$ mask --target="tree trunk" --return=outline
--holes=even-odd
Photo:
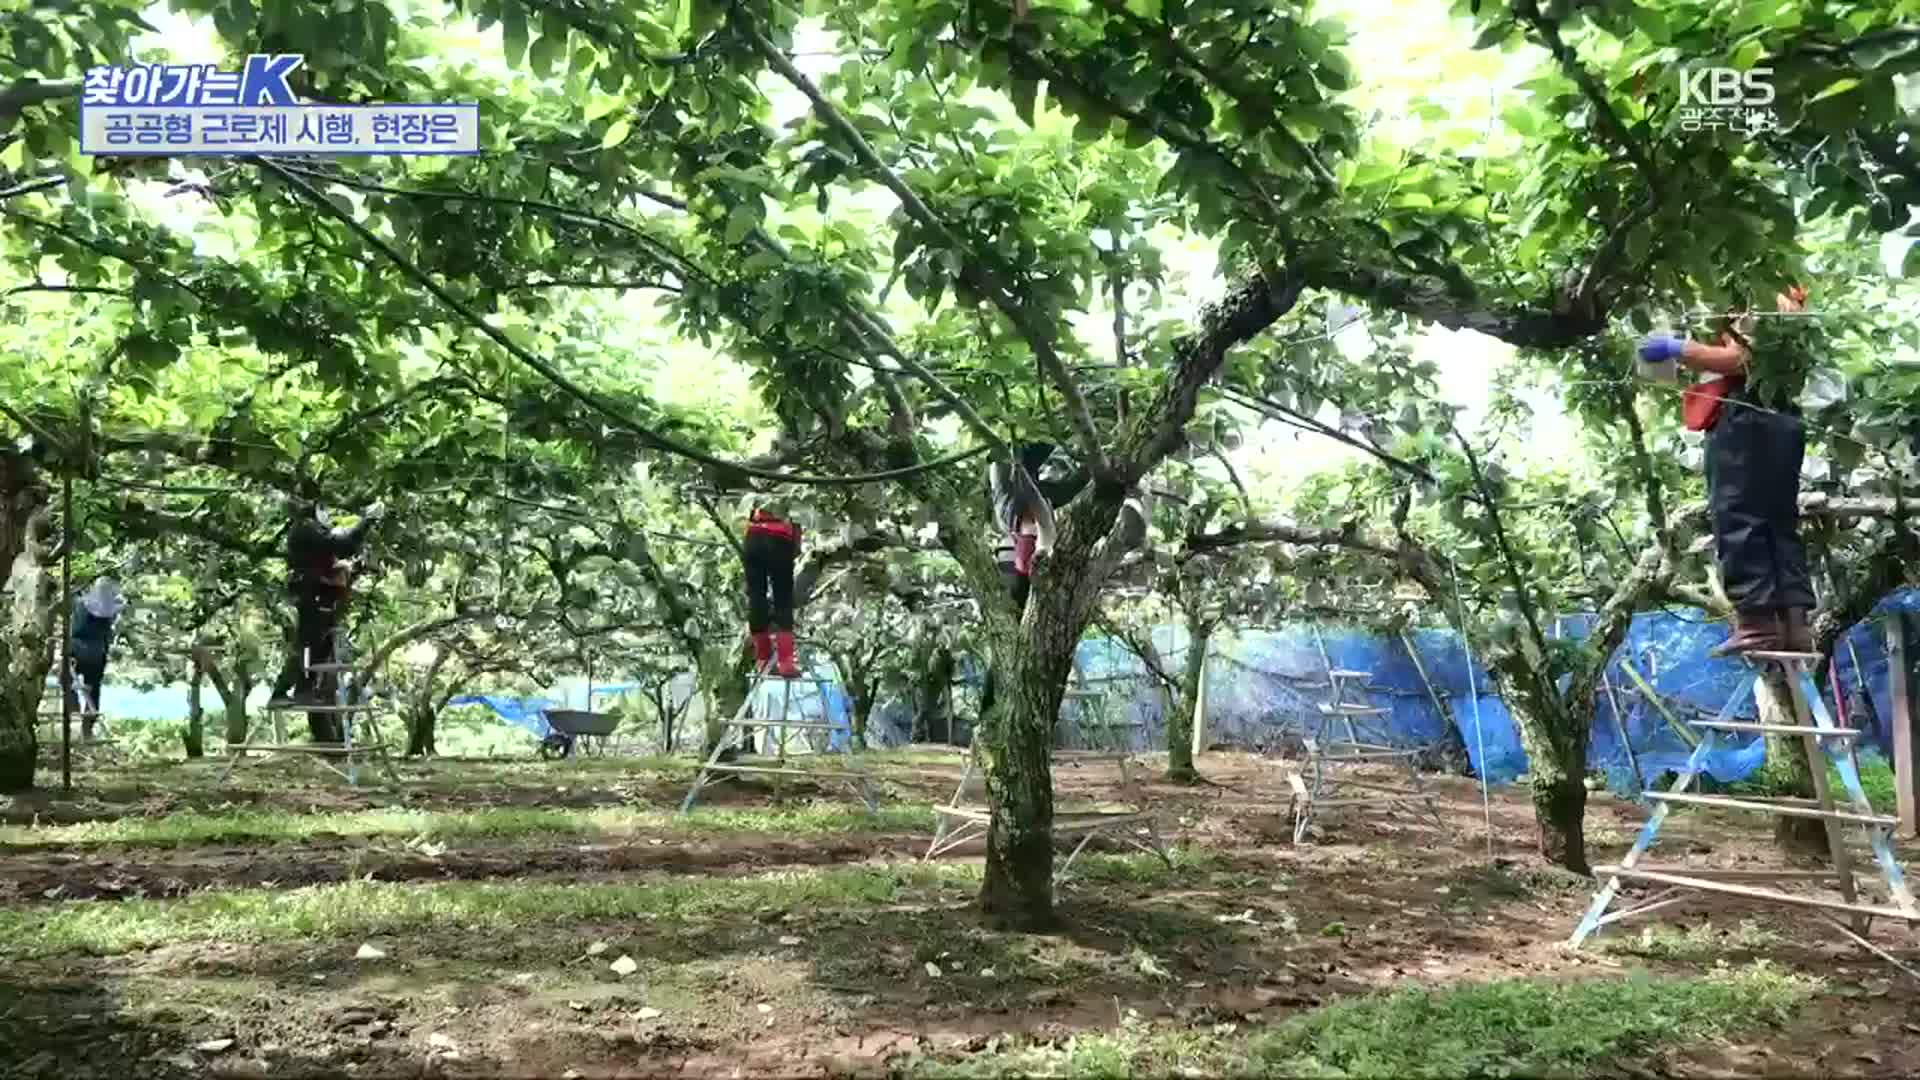
[[[948,648],[941,646],[933,650],[920,670],[915,696],[915,710],[911,738],[914,743],[950,743],[952,738],[950,707],[950,689],[956,660]]]
[[[1169,758],[1168,780],[1174,783],[1191,785],[1198,782],[1200,778],[1193,760],[1193,725],[1195,704],[1201,700],[1201,687],[1207,653],[1214,627],[1196,612],[1189,612],[1186,622],[1189,640],[1181,677],[1180,690],[1166,719],[1166,735]]]
[[[408,745],[406,751],[407,757],[427,757],[436,754],[437,714],[435,691],[439,675],[453,651],[444,643],[436,643],[434,654],[408,707],[407,714]]]
[[[1813,778],[1801,739],[1796,736],[1766,733],[1766,760],[1755,780],[1769,795],[1814,798]],[[1781,816],[1774,822],[1774,839],[1777,847],[1793,855],[1821,859],[1829,859],[1824,822],[1819,819]],[[1763,723],[1798,726],[1800,722],[1794,710],[1791,692],[1782,673],[1771,671],[1755,682],[1754,693],[1758,718]]]
[[[23,459],[0,450],[0,546],[13,546],[7,581],[11,602],[4,626],[0,628],[0,792],[26,791],[32,789],[38,753],[36,726],[46,678],[52,664],[58,588],[53,563],[52,523],[43,488],[36,483]]]
[[[1545,772],[1534,766],[1530,785],[1538,829],[1538,850],[1543,857],[1554,864],[1583,875],[1591,872],[1586,856],[1584,836],[1584,815],[1588,796],[1584,772],[1584,753],[1579,770],[1564,762]]]
[[[1054,921],[1052,898],[1052,836],[1053,794],[1051,776],[1053,729],[1072,664],[1073,646],[1058,647],[1058,632],[998,643],[994,651],[995,697],[984,715],[974,744],[984,760],[990,803],[994,810],[989,834],[986,866],[980,899],[983,910],[1007,928],[1034,931],[1050,928]],[[1055,647],[1036,648],[1038,636]]]
[[[875,702],[877,687],[877,680],[857,676],[848,686],[851,693],[850,741],[854,749],[863,751],[868,749],[867,735],[868,725]]]
[[[437,712],[429,702],[423,706],[418,704],[409,710],[408,723],[408,745],[406,751],[407,757],[430,757],[436,755]]]
[[[1530,791],[1536,815],[1538,851],[1550,862],[1580,874],[1590,874],[1584,839],[1584,814],[1588,795],[1585,784],[1588,718],[1571,711],[1558,692],[1552,674],[1537,670],[1518,654],[1507,654],[1491,661],[1494,671],[1500,676],[1502,696],[1515,723],[1528,758]]]
[[[751,653],[744,648],[744,640],[736,635],[727,645],[708,649],[702,658],[702,681],[706,686],[712,706],[706,718],[703,756],[710,755],[721,739],[724,723],[732,719],[745,701],[750,686],[753,662]]]
[[[190,679],[188,686],[188,714],[186,730],[183,734],[183,742],[186,756],[190,761],[204,757],[205,732],[202,693],[205,675],[197,655],[191,657]]]

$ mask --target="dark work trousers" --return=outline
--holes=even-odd
[[[794,625],[794,569],[799,549],[793,541],[767,533],[750,531],[744,540],[743,551],[750,631],[757,634],[771,629],[792,632]]]
[[[329,663],[335,661],[335,636],[343,599],[339,590],[297,584],[289,591],[296,605],[295,633],[283,670],[276,684],[274,697],[297,688],[299,698],[310,700],[318,696],[324,680],[307,670],[307,665]],[[311,738],[320,742],[338,742],[343,740],[343,728],[334,714],[309,713]]]
[[[106,652],[75,648],[71,655],[79,686],[84,691],[86,700],[91,702],[94,711],[100,708],[100,696],[107,659]],[[83,706],[80,698],[73,693],[74,687],[70,679],[68,687],[68,697],[73,701],[73,710],[81,716],[83,739],[92,739],[94,731],[94,713],[82,711]]]
[[[1001,564],[1001,571],[1003,582],[1016,607],[1024,609],[1030,591],[1031,583],[1031,575],[1022,573],[1009,564]]]
[[[1706,441],[1706,467],[1712,528],[1725,591],[1737,610],[1745,611],[1814,606],[1807,554],[1798,529],[1800,473],[1806,445],[1805,424],[1795,409],[1776,411],[1757,408],[1742,394],[1730,395]]]

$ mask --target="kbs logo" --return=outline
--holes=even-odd
[[[1706,106],[1719,107],[1738,106],[1763,108],[1775,102],[1775,92],[1770,81],[1772,68],[1755,68],[1744,71],[1722,67],[1698,67],[1681,71],[1681,105],[1696,107]]]
[[[1778,130],[1779,120],[1771,108],[1776,96],[1770,80],[1773,68],[1738,69],[1723,67],[1695,67],[1680,71],[1680,104],[1677,121],[1683,131],[1720,130],[1756,135]]]

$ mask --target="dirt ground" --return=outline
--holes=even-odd
[[[0,937],[0,1076],[121,1076],[136,1061],[143,1076],[267,1075],[762,1076],[884,1075],[912,1054],[978,1048],[1008,1032],[1053,1039],[1113,1027],[1126,1014],[1201,1028],[1268,1025],[1346,994],[1505,977],[1576,978],[1631,968],[1690,975],[1760,959],[1826,980],[1823,991],[1787,1026],[1609,1065],[1609,1076],[1920,1075],[1920,986],[1805,913],[1701,896],[1613,933],[1631,943],[1645,926],[1718,929],[1681,956],[1562,948],[1593,887],[1532,857],[1532,813],[1518,790],[1493,792],[1489,843],[1478,786],[1463,777],[1430,777],[1443,826],[1424,816],[1346,813],[1303,846],[1292,845],[1280,764],[1221,752],[1200,761],[1208,785],[1149,785],[1150,802],[1184,869],[1171,882],[1108,874],[1063,884],[1059,933],[1026,937],[989,930],[961,893],[874,907],[803,907],[681,920],[530,921],[505,934],[439,926],[370,942],[318,932],[289,942],[207,941],[101,955],[67,952],[29,957]],[[719,880],[840,866],[913,864],[925,850],[929,830],[794,836],[639,829],[616,838],[570,835],[444,841],[425,848],[404,838],[326,836],[268,845],[0,847],[0,908],[15,910],[359,881],[548,883]],[[274,809],[310,815],[369,808],[596,807],[674,808],[689,774],[603,762],[530,767],[440,762],[407,766],[403,788],[356,790],[295,768],[252,771],[223,788],[208,763],[79,772],[75,792],[0,803],[0,822],[22,825]],[[1723,867],[1775,863],[1764,820],[1679,812],[1664,830],[1659,857]],[[924,756],[882,767],[891,801],[923,805],[946,799],[958,777],[958,758]],[[1597,793],[1587,823],[1595,862],[1620,855],[1644,820],[1643,809]],[[1069,797],[1110,798],[1116,784],[1111,765],[1062,767],[1057,784]],[[767,788],[727,783],[702,801],[734,806],[768,806]],[[1920,968],[1920,941],[1902,927],[1876,927],[1874,939]],[[606,968],[618,954],[643,962],[637,976],[623,979]],[[363,943],[385,952],[377,962],[355,958]],[[942,861],[979,860],[977,846]]]

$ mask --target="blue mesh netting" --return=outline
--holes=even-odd
[[[1209,745],[1264,751],[1311,730],[1319,723],[1318,705],[1329,700],[1326,666],[1371,673],[1357,698],[1389,712],[1355,721],[1362,738],[1397,745],[1434,745],[1457,735],[1476,774],[1502,784],[1526,772],[1527,758],[1512,720],[1479,664],[1471,665],[1456,633],[1439,629],[1409,633],[1419,668],[1400,640],[1339,627],[1296,626],[1217,634],[1209,644],[1204,721]],[[1608,665],[1610,689],[1597,695],[1588,766],[1605,773],[1614,791],[1636,792],[1633,763],[1648,781],[1684,765],[1692,747],[1619,669],[1623,659],[1632,663],[1681,723],[1718,714],[1745,681],[1746,665],[1705,655],[1726,635],[1726,626],[1689,610],[1642,613]],[[1141,662],[1121,642],[1089,638],[1078,648],[1076,688],[1106,691],[1104,702],[1070,697],[1062,709],[1056,740],[1062,748],[1164,748],[1166,699]],[[1865,748],[1884,752],[1890,747],[1888,661],[1882,628],[1871,618],[1847,632],[1837,649],[1835,667],[1847,717],[1872,732]],[[833,724],[829,745],[841,749],[850,737],[850,702],[838,685],[793,685],[793,716]],[[1765,743],[1756,736],[1722,736],[1731,744],[1707,760],[1707,772],[1724,783],[1746,778],[1762,764]],[[882,699],[869,718],[869,744],[894,747],[909,742],[914,711],[907,700]],[[985,671],[976,660],[964,657],[956,666],[955,742],[966,742],[971,712],[962,695],[976,694]],[[544,736],[543,702],[474,696],[453,702],[485,704],[509,720]],[[1164,665],[1176,674],[1184,663],[1188,636],[1179,627],[1160,627],[1153,634]],[[1920,589],[1889,594],[1872,611],[1876,617],[1895,611],[1920,611]],[[1558,619],[1554,633],[1579,640],[1590,630],[1593,615]],[[1419,674],[1421,667],[1452,713],[1452,734]],[[1734,718],[1756,718],[1750,694],[1729,711]]]
[[[1397,745],[1432,745],[1447,738],[1446,724],[1402,641],[1344,628],[1303,625],[1217,635],[1210,644],[1206,676],[1205,725],[1210,745],[1263,751],[1318,725],[1317,705],[1330,700],[1326,666],[1371,673],[1357,699],[1389,711],[1385,716],[1355,721],[1362,738]],[[1676,610],[1639,614],[1608,666],[1608,683],[1596,700],[1588,766],[1606,774],[1614,791],[1638,791],[1633,764],[1648,781],[1685,764],[1692,746],[1619,668],[1622,659],[1632,663],[1681,724],[1719,714],[1745,683],[1748,668],[1740,661],[1710,658],[1706,651],[1726,637],[1726,626],[1697,612]],[[1456,633],[1424,629],[1407,635],[1435,692],[1447,699],[1457,734],[1476,773],[1502,784],[1526,772],[1527,758],[1512,720],[1479,664],[1470,665]],[[1063,746],[1098,747],[1117,730],[1135,750],[1164,746],[1164,699],[1137,659],[1117,641],[1083,641],[1077,658],[1084,683],[1113,691],[1106,721],[1118,727],[1094,728],[1073,699],[1063,706],[1058,740]],[[1872,617],[1848,631],[1837,649],[1835,666],[1847,715],[1872,732],[1865,749],[1885,753],[1891,744],[1885,634]],[[1730,745],[1708,756],[1706,771],[1722,783],[1743,779],[1761,767],[1765,744],[1757,735],[1721,736]],[[1161,627],[1153,636],[1166,666],[1176,671],[1183,662],[1187,636],[1179,628]],[[1889,594],[1872,614],[1920,610],[1920,589]],[[1562,617],[1553,632],[1577,640],[1590,631],[1593,615]],[[893,730],[903,737],[912,716],[903,703],[876,712],[898,720]],[[1751,693],[1728,709],[1731,718],[1756,719]],[[968,665],[961,677],[977,683],[978,669]]]

